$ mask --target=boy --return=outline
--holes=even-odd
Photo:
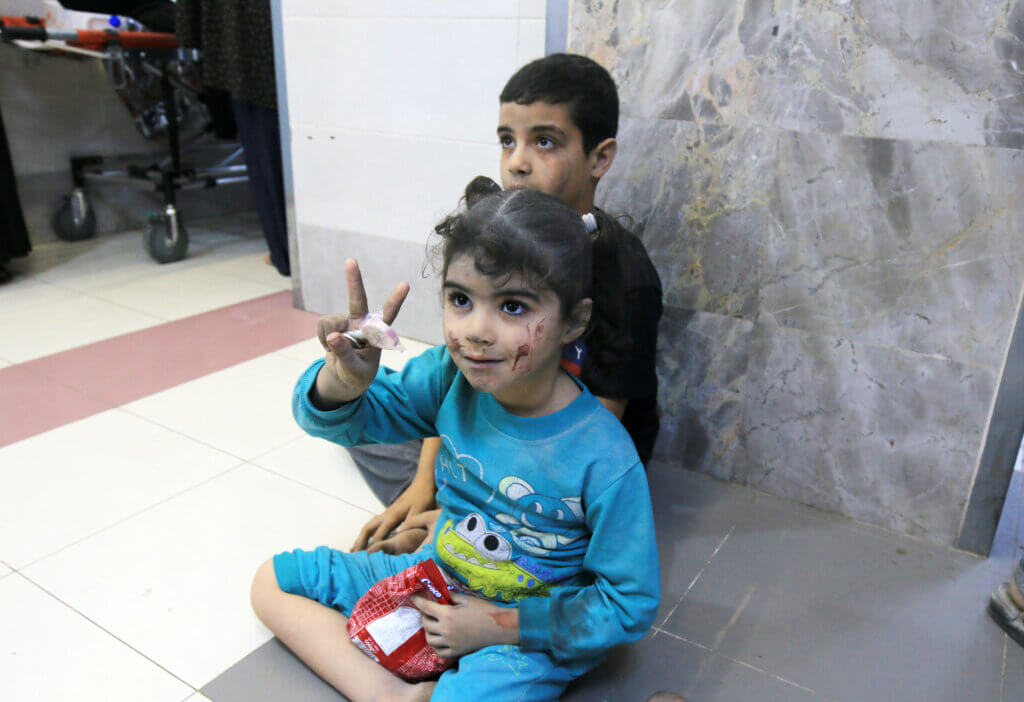
[[[582,215],[593,214],[598,233],[605,233],[620,246],[628,281],[623,307],[631,330],[631,352],[614,374],[600,374],[587,359],[592,351],[580,342],[568,348],[562,366],[581,379],[627,429],[645,466],[650,459],[658,429],[655,361],[658,325],[662,311],[661,282],[640,240],[617,221],[593,205],[598,180],[610,170],[617,152],[618,98],[614,81],[605,69],[587,57],[569,54],[553,54],[525,65],[510,78],[500,94],[498,136],[501,146],[500,173],[504,189],[530,188],[554,195]],[[374,492],[390,507],[365,525],[351,548],[402,552],[414,549],[425,539],[425,530],[402,531],[401,526],[433,525],[434,491],[434,469],[441,442],[434,438],[396,446],[364,446],[349,450]],[[391,541],[382,542],[397,525],[400,533]]]

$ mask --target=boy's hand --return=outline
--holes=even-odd
[[[422,487],[414,480],[404,492],[383,512],[370,519],[361,530],[350,550],[354,552],[362,550],[372,543],[377,544],[386,539],[397,526],[400,532],[411,518],[422,514],[427,510],[432,510],[435,505],[433,487],[432,483]],[[433,524],[416,522],[416,526],[432,528]],[[369,551],[378,550],[371,546]]]
[[[367,549],[368,553],[380,551],[393,555],[415,552],[428,543],[433,543],[435,527],[441,512],[440,508],[410,516],[387,538],[380,541],[374,541]]]
[[[349,295],[349,314],[324,316],[318,320],[318,337],[326,353],[324,366],[317,377],[315,388],[315,405],[322,410],[329,410],[361,396],[371,384],[379,366],[380,350],[370,346],[357,350],[342,336],[343,332],[358,328],[363,319],[369,314],[365,291],[357,261],[348,258],[345,263]],[[384,305],[382,313],[383,321],[390,325],[395,318],[409,291],[409,285],[403,281],[397,285]]]
[[[517,607],[501,607],[481,598],[452,593],[453,605],[438,604],[419,595],[413,598],[414,604],[420,611],[427,642],[442,657],[455,658],[491,645],[507,644],[519,645],[519,616]]]

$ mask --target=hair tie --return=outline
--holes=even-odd
[[[593,213],[587,213],[582,215],[582,220],[587,234],[592,234],[598,230],[598,224],[596,218]]]

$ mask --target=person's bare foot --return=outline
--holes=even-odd
[[[264,259],[264,263],[268,265],[272,265],[271,257],[269,253],[265,255]]]

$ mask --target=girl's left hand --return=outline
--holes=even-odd
[[[501,607],[481,598],[452,593],[453,605],[438,604],[419,595],[413,598],[414,603],[420,611],[427,642],[443,658],[455,658],[491,645],[509,644],[519,645],[518,607]]]

